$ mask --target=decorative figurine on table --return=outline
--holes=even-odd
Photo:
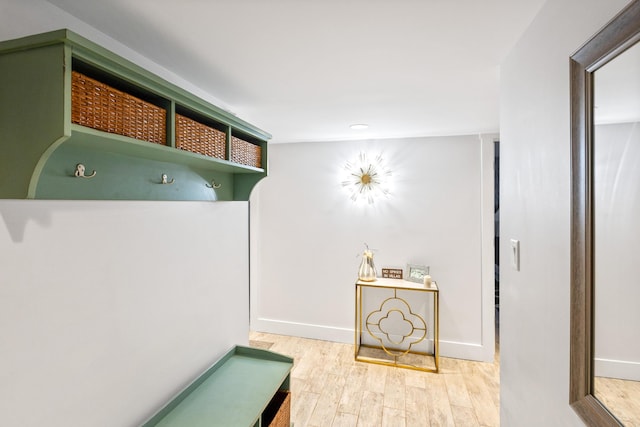
[[[361,264],[359,268],[358,276],[359,280],[364,281],[371,282],[377,280],[377,274],[373,260],[373,252],[369,248],[367,244],[365,243],[366,250],[364,251]]]

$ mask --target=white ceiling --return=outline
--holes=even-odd
[[[498,131],[499,65],[546,0],[149,0],[48,0],[50,2],[178,75],[225,103],[225,107],[242,118],[273,134],[273,142],[317,141],[484,133]],[[354,123],[368,123],[369,130],[354,131],[348,127]]]

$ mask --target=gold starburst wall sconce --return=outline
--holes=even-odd
[[[391,175],[391,171],[386,165],[383,156],[380,154],[372,158],[362,151],[355,160],[346,163],[344,167],[344,177],[342,181],[342,185],[348,192],[352,201],[357,202],[364,202],[371,204],[383,197],[388,197],[390,193],[389,183]]]

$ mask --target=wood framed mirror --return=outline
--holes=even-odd
[[[629,323],[625,302],[637,295],[637,277],[627,274],[626,280],[620,278],[620,272],[631,271],[640,273],[640,260],[637,256],[637,247],[640,243],[639,216],[635,216],[630,230],[623,230],[625,245],[636,244],[635,260],[624,262],[623,251],[607,255],[606,252],[620,242],[611,241],[616,237],[602,222],[606,220],[608,224],[622,221],[640,210],[640,179],[635,179],[629,171],[640,170],[640,119],[637,112],[630,112],[624,120],[607,121],[598,117],[601,113],[600,102],[608,96],[604,91],[606,81],[611,81],[609,70],[620,68],[632,79],[631,86],[621,90],[625,97],[640,105],[640,67],[634,70],[612,65],[626,63],[628,58],[640,58],[640,0],[634,0],[571,57],[571,116],[572,162],[571,257],[570,404],[588,426],[618,426],[640,420],[640,410],[618,409],[606,396],[599,383],[600,378],[619,380],[619,374],[604,375],[600,373],[602,361],[626,363],[637,371],[640,366],[640,357],[623,354],[617,359],[596,356],[604,344],[610,341],[605,331],[611,331],[613,336],[622,335],[624,329],[630,329],[638,342],[637,323]],[[609,146],[598,121],[603,124],[622,126],[626,129],[621,142]],[[601,307],[608,298],[606,292],[619,293],[611,296],[620,306],[617,312]],[[618,199],[623,199],[625,212],[619,212],[620,204],[604,205],[610,201],[612,192],[618,192]],[[602,328],[602,322],[608,317],[617,317],[617,328]],[[621,294],[616,284],[628,281],[632,295]],[[613,173],[616,180],[615,185],[603,184]],[[640,309],[630,310],[635,319],[640,319]],[[625,397],[631,401],[640,401],[640,395]],[[626,101],[614,100],[616,106],[626,105]],[[632,379],[633,386],[640,385],[640,378]],[[622,78],[614,77],[617,86],[621,83]],[[624,193],[616,187],[623,183]],[[618,229],[626,226],[615,224]],[[640,64],[640,59],[632,61]],[[630,155],[633,161],[627,161]]]

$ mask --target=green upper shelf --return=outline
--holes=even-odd
[[[68,30],[59,30],[0,43],[0,198],[10,198],[118,200],[248,200],[252,189],[267,173],[267,143],[271,135],[98,45]],[[111,88],[161,110],[164,143],[151,142],[82,125],[73,117],[81,102],[72,99],[72,75],[76,71]],[[179,149],[180,137],[176,131],[176,112],[220,135],[217,157]],[[85,164],[88,176],[97,171],[92,178],[75,177],[76,164]],[[140,120],[125,112],[124,121],[135,127]],[[238,155],[244,146],[254,157]],[[162,184],[162,175],[166,175],[168,184]]]

